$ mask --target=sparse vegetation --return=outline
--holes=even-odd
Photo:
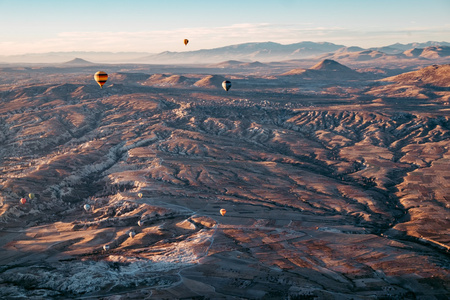
[[[448,293],[448,256],[449,200],[450,122],[447,103],[450,96],[442,78],[449,66],[435,66],[389,78],[389,83],[375,81],[391,72],[386,70],[373,77],[327,61],[318,64],[307,72],[290,66],[293,72],[261,64],[256,68],[267,68],[271,76],[233,74],[233,88],[227,93],[215,87],[226,77],[221,75],[207,76],[208,67],[200,74],[189,74],[184,67],[178,75],[159,66],[111,66],[111,80],[102,91],[84,75],[97,69],[96,65],[62,66],[64,80],[49,65],[21,71],[9,67],[0,70],[9,79],[0,85],[0,260],[0,297],[99,297],[122,293],[135,297],[174,298],[181,290],[191,299],[238,298],[269,299],[320,299],[324,297],[359,297],[370,293],[381,299],[399,299],[422,295],[438,298]],[[31,192],[37,196],[23,205],[18,202]],[[413,81],[424,74],[428,75],[421,85]],[[231,73],[239,63],[230,63],[230,69]],[[219,212],[223,207],[228,212],[222,217]]]

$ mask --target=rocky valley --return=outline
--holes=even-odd
[[[218,65],[187,66],[132,64],[89,64],[77,61],[67,64],[11,64],[0,67],[0,298],[9,299],[175,299],[446,299],[450,294],[450,64],[431,64],[405,70],[366,66],[348,67],[328,58],[306,66],[307,62],[291,61],[275,64],[228,61]],[[98,69],[107,72],[110,77],[102,90],[92,78]],[[230,80],[233,86],[227,93],[221,86],[223,80]]]

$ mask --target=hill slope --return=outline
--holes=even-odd
[[[0,299],[99,299],[103,298],[150,299],[356,299],[446,299],[450,292],[449,194],[450,128],[449,106],[434,95],[450,95],[442,86],[441,92],[427,84],[410,86],[423,89],[426,99],[367,95],[367,89],[392,85],[386,82],[328,80],[300,84],[296,76],[283,80],[256,75],[230,76],[234,88],[231,94],[216,86],[225,78],[208,74],[205,66],[202,75],[186,73],[187,67],[176,73],[171,65],[154,75],[155,66],[142,65],[110,66],[111,82],[100,89],[92,77],[92,67],[80,68],[2,68],[0,74]],[[313,74],[341,74],[349,70],[336,62],[324,61],[307,71]],[[186,78],[200,86],[158,86],[159,83],[178,83]],[[406,87],[406,78],[399,80],[399,86]]]
[[[283,76],[300,76],[306,78],[320,80],[326,79],[343,80],[356,79],[360,78],[364,75],[333,60],[325,59],[313,66],[309,69],[305,69],[301,68],[291,70],[280,75]]]
[[[382,81],[393,82],[404,84],[410,84],[425,85],[423,84],[439,87],[450,87],[450,64],[446,65],[435,65],[424,68],[419,70],[401,74],[396,76],[389,77],[382,80]]]

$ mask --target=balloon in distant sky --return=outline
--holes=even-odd
[[[189,42],[189,40],[188,39],[184,39],[184,45],[186,46]]]
[[[129,234],[129,235],[132,239],[133,237],[134,239],[135,233],[134,231],[130,231]]]
[[[21,197],[20,202],[22,205],[26,203],[27,199],[26,201],[26,198],[22,198]]]
[[[108,78],[108,74],[102,71],[97,71],[99,72],[95,73],[94,77],[95,81],[100,85],[101,89],[106,82]]]
[[[226,210],[224,209],[220,209],[220,213],[223,217],[226,213]]]
[[[84,207],[85,211],[89,211],[91,207],[89,204],[85,204]]]
[[[104,245],[103,248],[106,252],[107,251],[110,249],[110,246],[108,245]]]
[[[142,226],[143,224],[144,223],[140,220],[137,222],[138,226]]]
[[[142,193],[138,193],[138,197],[141,198],[143,197],[143,194]]]
[[[225,90],[228,92],[228,90],[229,90],[231,86],[231,82],[227,80],[225,81],[223,81],[222,86],[224,89]]]
[[[28,197],[29,195],[29,199],[34,199],[35,195],[34,193],[29,193]]]

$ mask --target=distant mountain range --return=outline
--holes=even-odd
[[[421,43],[416,43],[402,44],[398,43],[383,47],[375,48],[370,48],[371,50],[375,50],[383,52],[387,54],[398,54],[410,49],[417,48],[423,48],[435,46],[450,46],[450,43],[446,42],[427,41],[429,42]]]
[[[78,57],[96,63],[138,63],[161,64],[217,64],[225,61],[256,62],[269,62],[302,59],[331,59],[335,60],[342,59],[357,61],[367,61],[377,59],[386,60],[420,58],[429,59],[450,58],[450,43],[430,41],[425,43],[395,44],[382,47],[366,49],[358,47],[348,47],[326,42],[319,43],[311,42],[303,42],[285,45],[273,42],[247,43],[222,47],[218,48],[179,52],[172,52],[168,51],[156,54],[141,52],[123,52],[119,53],[105,52],[57,52],[37,54],[29,54],[9,56],[0,56],[0,62],[7,63],[63,63]]]
[[[324,43],[304,42],[286,45],[270,42],[262,43],[248,43],[229,46],[217,48],[183,52],[167,52],[146,56],[141,58],[142,61],[153,62],[155,61],[165,63],[171,62],[180,63],[215,63],[230,60],[249,61],[276,61],[293,59],[310,58],[325,53],[333,52],[346,46],[329,43]]]
[[[99,52],[77,51],[73,51],[69,52],[59,52],[37,53],[33,53],[17,55],[4,56],[0,55],[0,63],[65,63],[78,58],[97,64],[100,63],[122,63],[131,61],[137,58],[149,55],[149,53],[143,52]]]

